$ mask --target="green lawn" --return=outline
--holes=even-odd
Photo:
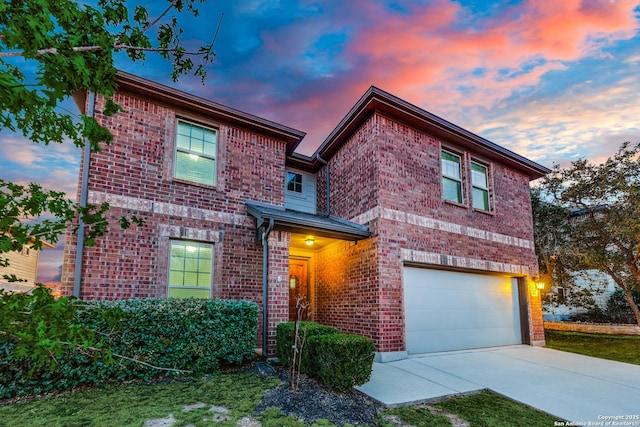
[[[141,426],[146,419],[166,418],[169,414],[173,414],[177,421],[176,426],[192,423],[197,426],[212,424],[204,422],[203,418],[211,419],[213,415],[209,410],[212,405],[226,407],[231,411],[227,414],[232,420],[215,424],[222,427],[235,426],[237,420],[253,412],[265,391],[279,383],[276,379],[244,374],[223,374],[210,379],[184,382],[173,382],[166,384],[115,386],[85,390],[58,397],[46,397],[0,407],[0,427],[25,426],[41,427],[92,426]],[[185,405],[191,405],[202,402],[207,406],[187,412],[181,411]]]
[[[640,365],[640,336],[613,335],[593,334],[545,330],[546,347],[559,350],[581,354],[606,359]]]
[[[463,397],[451,398],[438,403],[433,406],[450,414],[454,414],[469,422],[471,427],[511,427],[515,426],[544,427],[553,426],[558,419],[549,415],[500,396],[488,391]],[[443,427],[452,425],[448,418],[441,415],[433,415],[425,406],[419,406],[390,410],[386,414],[398,415],[406,422],[414,426],[424,426]],[[383,427],[387,426],[382,422]]]
[[[279,380],[262,377],[256,374],[223,374],[210,379],[162,384],[126,385],[90,389],[55,397],[46,397],[0,406],[0,426],[5,427],[31,426],[35,427],[98,426],[142,426],[146,419],[165,419],[171,414],[176,421],[175,427],[184,425],[234,427],[241,418],[252,415],[264,392],[278,384]],[[488,392],[449,400],[433,405],[450,413],[456,414],[469,421],[472,426],[511,426],[515,425],[540,426],[553,426],[554,418],[522,405]],[[393,426],[384,415],[392,415],[416,426],[451,426],[448,418],[432,414],[425,407],[418,406],[387,411],[379,416],[379,425],[386,427]],[[307,425],[290,416],[285,416],[276,408],[270,408],[257,418],[263,427],[303,427]],[[320,420],[313,426],[322,427],[334,426],[328,420]],[[228,413],[211,412],[211,406],[228,408]],[[186,413],[183,408],[197,403],[201,404]],[[213,416],[221,417],[222,421],[213,423]]]

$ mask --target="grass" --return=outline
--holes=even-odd
[[[385,411],[380,417],[380,423],[383,427],[392,426],[389,422],[384,420],[389,416],[394,416],[399,418],[406,423],[415,426],[446,427],[450,427],[452,424],[446,416],[432,414],[427,408],[421,407],[404,407]]]
[[[514,426],[543,427],[553,426],[557,418],[537,410],[487,391],[481,393],[459,398],[452,398],[439,403],[435,406],[447,412],[457,414],[469,422],[471,426],[510,427]]]
[[[545,330],[546,347],[558,350],[570,352],[633,364],[640,365],[640,352],[637,351],[640,346],[640,336],[592,334],[574,332],[554,331]]]
[[[481,393],[448,399],[432,406],[451,414],[455,414],[467,421],[471,427],[510,427],[514,426],[545,427],[553,426],[558,419],[547,414],[487,391]],[[396,409],[383,413],[387,415],[393,415],[400,418],[405,422],[414,426],[423,426],[444,427],[453,425],[446,416],[432,414],[428,409],[423,406]],[[392,424],[380,423],[385,427]]]
[[[177,420],[176,426],[191,424],[196,426],[211,425],[212,413],[208,412],[211,405],[224,406],[229,409],[230,420],[215,424],[221,427],[234,426],[239,419],[253,412],[266,390],[278,384],[279,380],[244,374],[225,374],[209,379],[185,382],[175,382],[164,384],[117,386],[91,389],[56,397],[46,397],[4,406],[0,406],[0,427],[25,426],[41,427],[86,426],[141,426],[146,419],[166,418],[171,412]],[[208,406],[187,412],[182,411],[183,406],[199,402],[204,403]],[[209,423],[205,422],[202,418],[209,418]]]
[[[78,426],[140,426],[148,419],[163,419],[172,414],[176,420],[176,427],[190,424],[196,426],[211,426],[213,414],[208,410],[212,405],[229,408],[228,419],[214,424],[220,427],[236,426],[238,420],[253,414],[257,405],[266,391],[278,384],[280,380],[249,374],[223,374],[208,379],[162,384],[143,384],[114,386],[90,389],[53,397],[44,397],[0,406],[0,427],[29,426],[37,427]],[[551,426],[556,421],[553,417],[490,392],[483,392],[476,395],[447,399],[432,406],[465,419],[473,426],[489,426],[494,427],[520,425],[534,426]],[[640,336],[617,336],[554,331],[546,331],[547,347],[602,358],[640,365]],[[449,418],[433,414],[426,408],[420,405],[386,411],[381,415],[392,416],[414,426],[451,426]],[[304,423],[291,416],[283,415],[278,408],[270,408],[257,417],[264,427],[306,427]],[[202,402],[204,406],[183,413],[183,406]],[[313,427],[329,427],[333,425],[328,420],[318,420]],[[387,427],[392,425],[387,418],[380,416],[379,425]]]
[[[0,427],[41,426],[51,427],[76,426],[142,426],[145,420],[167,418],[171,413],[176,420],[175,427],[184,425],[234,427],[241,418],[252,415],[264,392],[278,384],[279,380],[263,377],[253,374],[223,374],[209,379],[163,384],[126,385],[89,389],[54,397],[44,397],[0,406]],[[514,425],[543,426],[553,425],[554,419],[533,409],[488,392],[480,394],[446,400],[434,406],[470,421],[472,426],[510,426]],[[418,406],[385,411],[383,415],[393,415],[414,426],[451,426],[447,417],[432,414],[428,409]],[[285,416],[276,408],[270,408],[257,417],[264,427],[303,427],[308,426],[292,416]],[[214,423],[209,408],[214,405],[229,408],[228,419]],[[184,413],[183,406],[202,402],[204,406]],[[318,420],[313,427],[329,427],[334,425],[327,420]],[[392,425],[380,417],[380,424],[387,427]]]

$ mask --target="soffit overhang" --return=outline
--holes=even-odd
[[[305,166],[310,170],[317,171],[323,166],[318,157],[326,161],[332,157],[335,153],[357,130],[363,123],[376,113],[399,122],[437,138],[446,143],[487,159],[507,166],[525,175],[531,180],[538,179],[550,172],[550,169],[509,150],[424,110],[372,85],[352,108],[325,140],[311,157],[302,158],[289,155],[287,159],[288,163]]]
[[[254,131],[286,142],[286,154],[292,154],[307,133],[289,127],[209,100],[123,71],[117,71],[118,91],[131,94],[187,112],[221,121],[243,129]],[[79,91],[73,96],[82,113],[84,113],[86,100],[86,91]]]
[[[370,237],[371,233],[368,227],[340,218],[333,216],[326,216],[296,211],[279,206],[250,201],[246,201],[245,204],[248,214],[256,218],[256,226],[258,229],[269,223],[269,220],[274,220],[274,229],[288,231],[293,233],[308,234],[330,238],[353,241],[364,239]]]

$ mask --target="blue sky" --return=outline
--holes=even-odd
[[[183,40],[185,47],[210,42],[221,14],[225,15],[215,47],[217,55],[203,87],[198,78],[183,78],[177,83],[171,83],[169,65],[151,54],[144,63],[130,63],[124,56],[117,58],[119,68],[307,132],[298,151],[310,155],[370,85],[375,85],[494,142],[545,165],[566,164],[583,156],[598,163],[614,153],[622,141],[640,142],[640,33],[640,8],[637,1],[590,0],[466,1],[366,1],[214,0],[201,5],[199,18],[187,24]],[[23,183],[34,181],[75,196],[80,152],[69,144],[44,148],[6,132],[0,132],[0,177]],[[40,280],[49,280],[56,275],[61,261],[61,250],[47,250],[42,255]],[[162,12],[165,3],[151,2],[152,15]]]

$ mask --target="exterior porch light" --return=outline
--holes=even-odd
[[[315,238],[312,236],[307,236],[305,239],[305,244],[309,246],[313,245],[315,241]]]
[[[538,276],[537,275],[534,279],[534,282],[537,288],[537,289],[542,290],[544,289],[545,285],[544,281]]]

